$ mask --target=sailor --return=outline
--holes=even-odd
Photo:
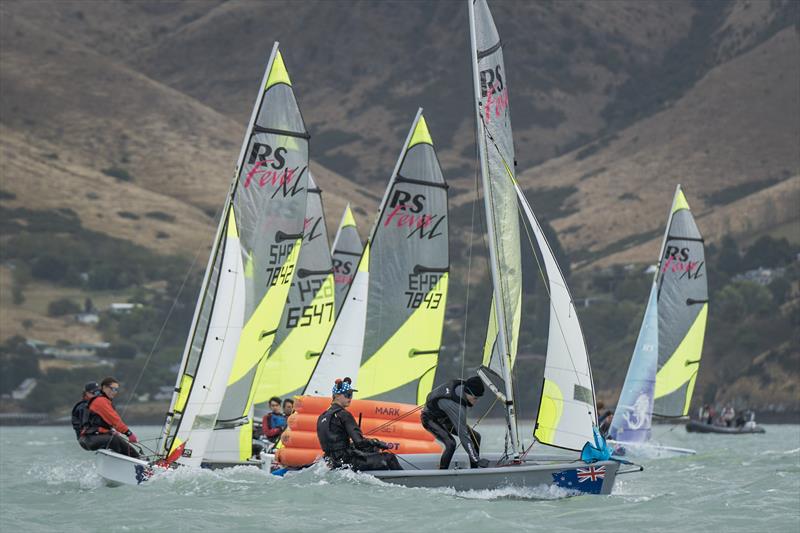
[[[130,444],[139,442],[136,435],[129,429],[115,409],[112,402],[119,392],[119,381],[112,377],[106,377],[100,384],[100,393],[89,400],[82,425],[80,441],[82,447],[88,450],[109,449],[115,452],[132,457],[139,457],[139,453]],[[127,439],[121,437],[125,435]]]
[[[467,424],[466,415],[466,408],[473,406],[484,393],[484,384],[480,377],[474,376],[466,380],[454,380],[433,389],[428,395],[421,416],[422,426],[444,444],[445,448],[440,460],[439,469],[448,469],[456,447],[455,439],[450,435],[458,435],[461,443],[468,455],[471,468],[484,467],[488,466],[488,461],[479,457],[481,435]]]
[[[382,451],[392,448],[389,444],[377,439],[368,439],[364,437],[352,414],[345,409],[351,404],[353,393],[358,391],[352,388],[350,377],[336,380],[332,390],[332,403],[329,409],[320,415],[317,422],[317,435],[327,462],[333,468],[349,467],[354,471],[384,470],[401,470],[397,457],[393,453]]]
[[[90,382],[85,385],[82,397],[82,399],[74,405],[71,415],[71,420],[73,428],[76,434],[76,438],[80,444],[81,428],[84,418],[89,415],[84,413],[88,410],[88,402],[100,393],[100,385],[96,382]]]
[[[262,422],[262,431],[267,440],[273,444],[278,442],[281,434],[287,427],[287,418],[281,410],[281,399],[278,397],[272,397],[269,401],[270,412],[263,417]]]

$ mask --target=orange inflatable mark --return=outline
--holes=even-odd
[[[295,467],[305,466],[313,463],[323,455],[321,450],[317,450],[305,448],[284,448],[277,449],[275,457],[275,461],[281,465]]]
[[[353,400],[348,410],[358,420],[360,414],[364,418],[370,418],[388,420],[400,419],[405,422],[420,422],[420,414],[421,410],[417,405],[370,400]],[[295,411],[302,414],[321,414],[331,406],[331,397],[307,396],[300,396],[296,398]]]
[[[361,429],[365,436],[369,438],[377,438],[383,440],[390,440],[394,438],[402,438],[426,441],[434,441],[434,436],[430,433],[418,422],[408,422],[404,420],[391,422],[384,419],[362,418]],[[288,419],[288,427],[294,430],[316,432],[318,415],[294,412]]]
[[[386,439],[381,439],[388,443],[391,447],[389,451],[400,454],[435,453],[441,453],[441,447],[434,441],[426,441],[403,438],[390,438]],[[312,449],[320,453],[320,444],[315,431],[307,431],[287,429],[281,434],[281,441],[286,448],[299,448]]]

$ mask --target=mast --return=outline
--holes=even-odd
[[[505,358],[503,366],[503,379],[505,383],[505,403],[511,448],[515,457],[519,455],[519,445],[513,395],[513,386],[511,374],[511,360],[506,337],[506,317],[500,285],[501,281],[496,253],[494,220],[491,207],[490,198],[492,194],[487,175],[487,162],[485,136],[481,119],[480,100],[480,85],[477,59],[478,55],[473,0],[467,0],[469,13],[471,50],[471,59],[473,74],[477,136],[484,200],[485,216],[489,241],[489,254],[493,288],[495,315],[498,325],[498,334],[497,338],[499,353]],[[491,383],[489,379],[479,371],[483,380],[488,383],[495,394],[502,396]]]

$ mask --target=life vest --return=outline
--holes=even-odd
[[[471,406],[467,400],[460,395],[456,394],[455,390],[457,386],[464,386],[465,380],[456,379],[433,389],[427,396],[424,410],[436,418],[447,417],[447,413],[438,406],[438,400],[447,399],[460,404],[465,407]]]
[[[80,438],[84,418],[88,409],[89,400],[83,399],[73,406],[71,416],[72,426],[76,434],[76,438]]]
[[[268,417],[268,425],[270,429],[281,428],[285,428],[287,425],[287,417],[281,414],[270,413]]]
[[[330,408],[319,416],[317,423],[317,435],[323,452],[327,455],[333,455],[340,454],[351,447],[351,442],[340,416],[353,416],[339,405],[333,404]],[[343,411],[346,415],[340,415]]]
[[[111,430],[111,426],[98,414],[90,410],[91,404],[97,399],[105,395],[101,393],[100,395],[94,397],[87,401],[86,406],[83,412],[80,435],[93,435],[99,433],[101,428],[108,430]]]

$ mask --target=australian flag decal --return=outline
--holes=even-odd
[[[571,490],[595,494],[599,494],[601,491],[606,471],[604,466],[589,466],[585,468],[580,468],[563,471],[552,474],[554,483],[558,486],[566,489]]]

